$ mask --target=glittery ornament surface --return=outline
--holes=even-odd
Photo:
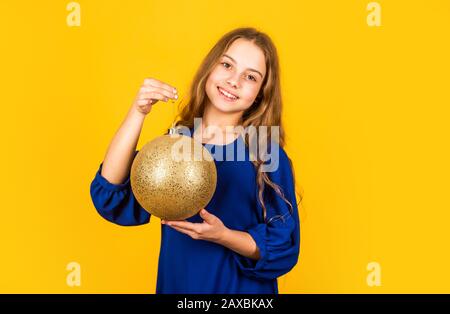
[[[217,181],[217,173],[215,163],[209,151],[193,138],[177,134],[175,135],[164,135],[156,138],[147,144],[139,151],[134,160],[131,169],[130,177],[132,190],[140,205],[151,214],[166,220],[181,220],[191,217],[208,204],[214,193]],[[178,158],[182,153],[185,158]],[[174,155],[174,151],[180,154]]]

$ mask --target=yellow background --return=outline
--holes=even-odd
[[[294,162],[298,187],[305,195],[301,210],[301,256],[298,264],[290,273],[279,279],[280,293],[413,293],[450,292],[449,213],[449,147],[450,2],[445,0],[409,1],[378,1],[382,8],[381,27],[369,27],[366,22],[368,1],[126,1],[81,1],[81,27],[69,27],[66,23],[68,1],[0,1],[1,63],[1,221],[0,293],[154,293],[160,240],[160,220],[153,217],[149,225],[127,228],[111,224],[97,214],[90,199],[89,186],[112,138],[125,115],[144,77],[154,77],[173,85],[183,94],[202,59],[221,35],[237,26],[255,26],[273,38],[280,55],[288,154]],[[159,103],[147,118],[138,147],[165,131],[173,117],[173,105]],[[81,265],[81,287],[70,287],[66,284],[67,266],[72,261]],[[369,262],[377,262],[381,267],[381,286],[369,287],[366,282]]]

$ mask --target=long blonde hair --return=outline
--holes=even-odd
[[[284,131],[281,120],[282,102],[280,82],[280,70],[278,56],[276,48],[269,36],[253,28],[237,28],[225,34],[214,46],[205,57],[200,66],[191,83],[188,94],[188,102],[181,110],[177,118],[175,125],[182,125],[190,128],[194,128],[194,117],[202,117],[207,103],[207,97],[205,89],[206,82],[209,75],[221,57],[236,39],[242,38],[250,41],[256,45],[264,52],[266,63],[266,76],[262,83],[260,91],[253,104],[242,114],[242,128],[253,125],[257,132],[257,137],[259,142],[271,143],[272,138],[271,133],[271,126],[279,126],[279,134],[278,143],[280,147],[284,147],[285,143],[284,135]],[[293,206],[286,198],[281,188],[275,183],[271,181],[266,172],[262,171],[262,167],[263,161],[258,157],[253,162],[256,172],[256,179],[258,187],[258,198],[263,210],[263,217],[266,222],[267,210],[265,205],[263,193],[266,185],[274,189],[277,194],[289,205],[291,214],[293,211]],[[259,132],[259,126],[267,126],[267,132]],[[295,176],[292,161],[288,158],[294,177],[295,182]],[[246,136],[245,143],[248,147],[249,140]],[[302,197],[299,193],[301,202]]]

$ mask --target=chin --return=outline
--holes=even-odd
[[[211,105],[217,110],[223,112],[231,113],[241,111],[245,109],[240,109],[239,106],[232,106],[229,104],[224,103],[219,100],[213,100],[212,102],[211,100]]]

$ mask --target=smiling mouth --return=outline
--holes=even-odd
[[[240,98],[236,96],[233,96],[225,91],[219,87],[217,87],[218,90],[220,95],[224,98],[229,101],[235,101]]]

